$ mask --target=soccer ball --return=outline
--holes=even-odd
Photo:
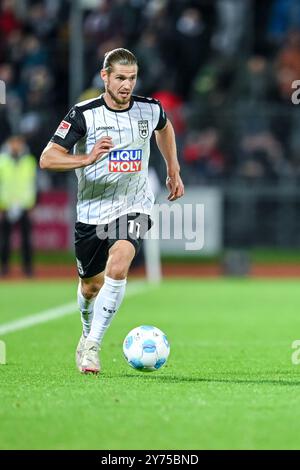
[[[128,333],[123,343],[123,350],[125,358],[130,366],[140,371],[154,371],[160,369],[166,362],[170,352],[170,347],[166,335],[159,329],[153,326],[141,326],[135,328]]]

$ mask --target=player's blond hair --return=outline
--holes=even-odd
[[[114,63],[115,64],[126,65],[137,65],[137,60],[134,54],[128,50],[123,48],[119,48],[115,49],[105,53],[103,65],[103,69],[104,69],[109,73],[113,72],[112,71]]]

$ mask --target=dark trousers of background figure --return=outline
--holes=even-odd
[[[9,264],[11,252],[12,232],[15,225],[17,226],[20,232],[21,240],[21,252],[23,272],[27,275],[32,275],[33,271],[32,260],[33,255],[31,241],[31,224],[29,212],[25,210],[17,222],[11,222],[7,216],[8,215],[4,212],[0,221],[0,249],[1,271],[2,275],[9,273]]]

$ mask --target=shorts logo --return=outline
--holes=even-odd
[[[149,135],[149,131],[148,120],[140,120],[138,121],[139,135],[144,139],[146,139]]]
[[[121,150],[111,151],[109,154],[109,172],[123,172],[125,173],[130,172],[136,172],[141,171],[142,167],[142,152],[141,148],[136,150]]]
[[[63,120],[60,124],[55,133],[55,134],[63,139],[66,137],[71,127],[71,123],[69,123]]]
[[[82,264],[82,262],[76,258],[78,272],[82,277],[84,274],[84,270]]]

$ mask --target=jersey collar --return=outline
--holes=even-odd
[[[118,113],[127,112],[131,109],[134,103],[134,100],[132,95],[129,103],[129,107],[125,109],[120,110],[114,109],[108,106],[104,98],[104,97],[103,93],[100,97],[105,107],[110,111]]]

